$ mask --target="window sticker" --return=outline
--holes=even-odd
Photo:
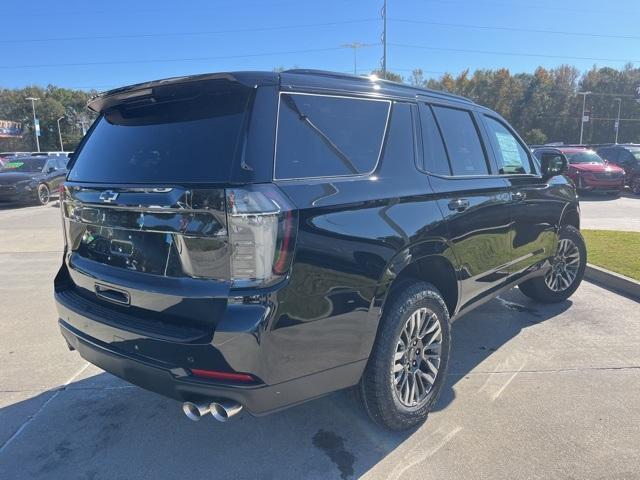
[[[504,167],[519,167],[523,165],[521,160],[517,142],[511,134],[507,133],[495,132],[502,155]]]
[[[18,168],[24,165],[24,162],[9,162],[5,164],[3,168],[7,169]]]

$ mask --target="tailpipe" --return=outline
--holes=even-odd
[[[197,403],[188,401],[183,403],[182,408],[184,413],[190,420],[195,421],[199,421],[201,417],[209,413],[213,404],[208,403],[204,402],[199,402]]]
[[[222,400],[220,401],[216,401],[211,403],[209,407],[211,413],[215,419],[221,422],[225,422],[228,421],[242,411],[243,407],[240,403],[230,400]]]

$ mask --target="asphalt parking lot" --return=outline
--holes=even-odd
[[[427,423],[415,431],[399,434],[389,433],[371,424],[347,392],[340,392],[271,416],[256,418],[244,414],[238,419],[221,425],[208,417],[195,424],[182,415],[180,404],[129,385],[87,364],[74,352],[69,352],[58,332],[52,296],[52,280],[58,266],[62,246],[58,209],[53,206],[0,209],[0,474],[1,479],[44,478],[138,479],[191,478],[329,479],[333,478],[404,479],[490,479],[503,478],[640,479],[640,316],[637,303],[585,282],[571,300],[551,307],[531,303],[515,289],[455,322],[453,329],[453,348],[447,384],[438,404]]]

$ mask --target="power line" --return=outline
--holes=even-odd
[[[525,3],[507,2],[483,1],[482,6],[491,5],[502,7],[529,9],[553,11],[560,11],[569,12],[573,14],[580,13],[596,14],[600,15],[604,14],[620,16],[621,15],[638,15],[640,11],[623,11],[614,9],[606,10],[599,10],[579,8],[579,9],[568,7],[557,7],[543,6],[537,3]],[[422,0],[426,3],[437,3],[443,5],[469,7],[467,3],[456,1],[432,0]]]
[[[640,36],[625,35],[605,34],[592,33],[568,31],[522,28],[518,27],[492,26],[436,22],[408,19],[403,19],[391,18],[388,20],[395,22],[419,24],[448,27],[464,28],[488,30],[508,31],[534,33],[554,34],[561,35],[586,37],[619,39],[640,40]]]
[[[332,26],[347,25],[362,23],[377,22],[379,19],[372,18],[370,19],[350,20],[342,21],[308,24],[286,25],[267,27],[232,29],[206,31],[186,32],[161,32],[141,34],[113,34],[64,37],[33,38],[0,40],[0,44],[11,43],[28,43],[41,42],[64,41],[94,40],[115,39],[148,38],[191,36],[198,36],[222,34],[233,33],[241,33],[263,31],[274,31],[290,29],[309,28]]]
[[[528,57],[550,58],[579,60],[598,61],[622,62],[627,63],[640,63],[640,60],[592,57],[583,57],[559,55],[524,52],[516,52],[496,51],[482,50],[462,49],[439,47],[435,47],[419,45],[401,44],[392,43],[389,45],[402,48],[411,48],[438,51],[454,52],[459,53],[465,53],[484,54],[509,56]]]
[[[137,64],[167,63],[172,62],[184,62],[210,60],[220,60],[242,58],[264,57],[268,56],[320,52],[342,50],[341,46],[324,48],[285,51],[232,55],[183,58],[155,59],[136,59],[116,61],[86,62],[61,63],[41,64],[15,65],[0,65],[0,69],[17,69],[40,68],[63,67],[86,66],[116,65]]]

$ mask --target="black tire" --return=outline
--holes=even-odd
[[[571,225],[560,227],[558,247],[559,248],[563,239],[567,239],[576,246],[579,253],[578,265],[574,278],[568,286],[559,290],[555,290],[550,287],[547,281],[547,275],[533,278],[522,283],[519,287],[522,293],[534,300],[543,303],[556,303],[567,299],[576,291],[582,280],[586,266],[587,260],[587,254],[584,240],[579,230]],[[553,275],[553,270],[549,269],[549,275]],[[554,256],[554,265],[556,261]]]
[[[630,185],[631,192],[637,195],[640,195],[640,177],[635,177],[632,181]]]
[[[51,198],[50,188],[44,183],[38,185],[36,195],[36,202],[40,205],[44,205],[48,204]]]
[[[376,422],[390,430],[404,430],[415,426],[424,422],[438,397],[445,379],[450,349],[450,320],[446,304],[437,289],[429,283],[417,281],[401,286],[389,305],[384,309],[376,339],[363,376],[357,388],[359,397],[368,415]],[[425,312],[422,322],[427,332],[436,320],[440,328],[440,335],[436,331],[424,334],[414,350],[413,344],[405,350],[401,359],[395,359],[398,346],[412,315],[420,315]],[[411,389],[411,403],[416,403],[411,406],[405,404],[398,393],[395,380],[412,377],[419,399],[415,397]],[[435,375],[424,357],[427,351],[433,361],[431,368],[436,362],[435,354],[439,349],[439,359]],[[409,355],[416,360],[417,366],[408,366]],[[424,347],[435,333],[437,338],[436,342]],[[404,365],[401,371],[394,373],[394,367],[400,363]],[[428,389],[428,382],[429,375],[435,379]],[[418,370],[431,372],[425,377]],[[420,356],[414,352],[422,348]],[[410,368],[416,373],[409,373]]]

